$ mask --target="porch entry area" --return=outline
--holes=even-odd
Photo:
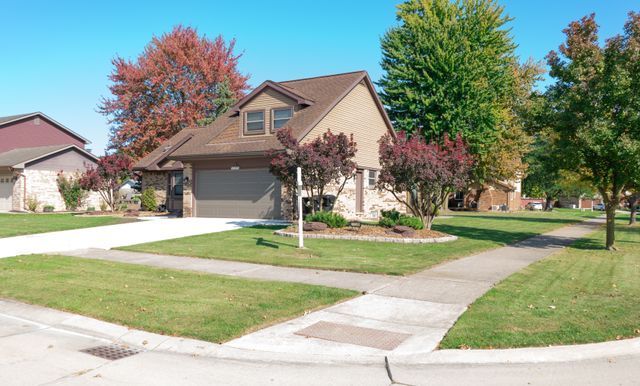
[[[181,211],[183,207],[183,171],[174,171],[169,173],[168,177],[167,202],[167,211]]]

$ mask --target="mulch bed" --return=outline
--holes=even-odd
[[[398,233],[394,232],[391,228],[387,228],[375,225],[363,225],[358,228],[352,228],[348,226],[343,228],[330,228],[320,231],[305,231],[305,233],[314,234],[320,234],[346,236],[380,237],[389,238],[410,238],[421,239],[438,238],[451,236],[447,234],[431,230],[416,230],[413,236],[404,236]],[[297,232],[297,226],[291,226],[283,230],[286,232],[295,233]]]

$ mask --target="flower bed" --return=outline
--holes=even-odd
[[[436,243],[454,241],[458,237],[431,230],[416,230],[412,235],[408,236],[397,233],[391,229],[373,225],[363,225],[357,228],[350,227],[340,228],[329,228],[319,231],[304,231],[303,238],[356,240],[378,242],[405,243]],[[298,237],[297,226],[291,226],[277,231],[274,234],[286,237]]]

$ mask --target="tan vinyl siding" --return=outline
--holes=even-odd
[[[357,151],[355,159],[359,168],[376,169],[380,168],[378,153],[378,140],[389,131],[387,126],[368,88],[364,83],[360,83],[339,102],[305,137],[303,141],[311,140],[317,137],[329,129],[335,134],[342,132],[348,135],[352,133],[357,146]]]
[[[257,95],[250,101],[243,106],[240,113],[240,121],[241,119],[240,130],[241,135],[244,127],[244,121],[245,112],[252,111],[257,111],[261,110],[264,111],[265,125],[265,134],[270,134],[271,128],[271,108],[290,107],[295,105],[295,101],[284,95],[270,88],[266,88],[264,91]]]
[[[389,131],[368,88],[364,83],[360,83],[349,92],[303,139],[303,141],[312,140],[328,130],[336,134],[342,132],[348,135],[353,133],[353,138],[356,143],[357,149],[355,160],[359,168],[380,169],[380,163],[378,159],[378,140]]]
[[[239,125],[239,119],[235,119],[233,122],[218,135],[212,139],[209,143],[211,144],[216,143],[226,143],[237,140],[239,132],[241,132],[241,129]]]

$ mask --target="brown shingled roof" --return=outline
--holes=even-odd
[[[289,93],[297,96],[297,102],[305,106],[298,110],[287,124],[298,138],[302,138],[341,100],[359,83],[364,81],[375,95],[375,89],[365,70],[347,73],[278,82],[266,81],[231,108],[228,112],[218,118],[211,124],[201,128],[183,130],[160,148],[172,147],[163,158],[163,152],[156,150],[139,162],[135,167],[140,170],[148,169],[154,164],[153,159],[164,159],[185,160],[197,158],[250,155],[262,155],[266,150],[282,147],[275,136],[249,136],[243,137],[236,135],[231,136],[224,130],[233,125],[237,126],[239,116],[237,107],[245,103],[265,88],[271,86],[275,89],[285,90]],[[378,107],[391,131],[392,126],[379,100],[375,98]],[[190,138],[177,145],[185,137],[186,133],[191,134]]]

